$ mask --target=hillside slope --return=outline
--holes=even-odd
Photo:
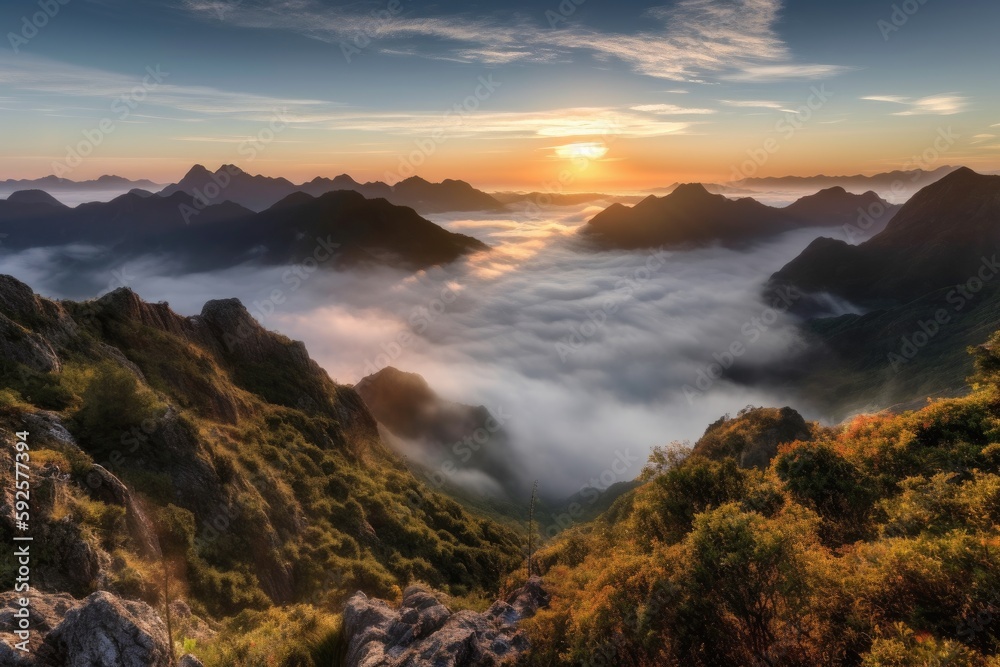
[[[837,428],[809,425],[808,439],[784,443],[763,469],[740,467],[738,449],[718,448],[717,430],[752,435],[774,415],[756,409],[713,426],[693,450],[663,449],[653,453],[642,486],[624,495],[595,523],[570,529],[541,551],[536,561],[552,595],[551,607],[527,623],[533,646],[527,665],[609,664],[726,667],[731,665],[909,667],[938,664],[990,667],[1000,664],[1000,636],[995,610],[1000,581],[1000,446],[1000,336],[976,352],[978,390],[968,397],[935,402],[915,412],[861,416]]]
[[[33,559],[33,583],[45,592],[84,596],[98,589],[159,605],[164,567],[172,574],[174,595],[212,623],[243,611],[254,613],[226,632],[244,636],[277,613],[275,605],[308,603],[320,609],[339,604],[358,589],[392,599],[410,581],[420,580],[456,596],[497,589],[502,577],[519,563],[520,538],[504,527],[473,515],[420,483],[380,441],[375,421],[356,392],[334,382],[308,355],[303,345],[261,328],[237,300],[210,301],[197,317],[179,317],[165,304],[148,304],[124,287],[90,303],[54,302],[35,296],[29,287],[8,276],[0,276],[0,425],[5,442],[13,442],[15,431],[30,430],[34,491],[32,533],[43,546]],[[7,542],[13,531],[12,500],[4,484],[0,532]],[[15,570],[10,551],[0,557],[0,587],[10,589]],[[5,455],[3,477],[11,475]],[[287,641],[309,643],[293,634]]]

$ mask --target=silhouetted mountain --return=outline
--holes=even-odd
[[[370,200],[352,191],[335,191],[316,198],[301,192],[295,192],[265,211],[206,224],[197,216],[198,223],[157,237],[153,242],[134,247],[134,252],[147,252],[152,248],[186,258],[199,270],[228,266],[251,260],[267,264],[295,263],[310,257],[333,268],[354,265],[387,265],[405,269],[415,269],[451,262],[463,255],[489,249],[486,245],[471,237],[450,232],[423,218],[410,208],[393,205],[382,199]]]
[[[422,376],[387,367],[362,379],[355,387],[378,422],[401,442],[397,443],[400,450],[425,468],[425,474],[435,487],[453,486],[495,494],[499,490],[515,499],[525,491],[517,473],[517,457],[511,449],[503,424],[483,406],[471,406],[441,399],[429,386]]]
[[[950,166],[943,166],[929,171],[920,169],[912,170],[899,170],[872,175],[832,176],[821,175],[809,177],[788,176],[784,177],[761,177],[749,178],[733,182],[738,186],[755,190],[814,190],[818,188],[842,187],[850,190],[915,191],[935,182],[959,168]]]
[[[10,201],[0,203],[0,229],[8,234],[5,245],[16,249],[36,247],[59,246],[74,243],[123,247],[127,244],[135,248],[149,248],[153,239],[172,230],[189,229],[189,225],[185,210],[194,210],[197,202],[186,193],[176,193],[168,197],[146,196],[128,193],[107,202],[92,202],[69,208],[57,203],[17,204],[6,206]],[[199,225],[252,215],[251,211],[230,202],[205,208],[192,220]]]
[[[14,192],[26,190],[42,190],[57,197],[61,195],[74,195],[79,196],[87,193],[110,192],[118,191],[124,193],[134,188],[140,188],[153,190],[160,189],[160,185],[144,179],[134,181],[119,176],[105,175],[93,180],[83,181],[75,181],[54,176],[48,176],[37,179],[28,179],[0,181],[0,197],[8,196]]]
[[[349,190],[357,192],[370,199],[383,198],[390,200],[392,193],[392,187],[382,182],[369,182],[361,184],[345,173],[332,179],[322,177],[318,177],[309,182],[299,186],[299,190],[317,197],[332,191],[343,190]]]
[[[47,203],[23,204],[0,201],[0,231],[9,234],[5,246],[16,249],[80,243],[107,247],[130,257],[163,252],[187,262],[191,268],[210,270],[253,260],[264,263],[295,263],[309,257],[329,262],[331,267],[359,264],[387,264],[406,269],[450,262],[464,254],[489,248],[474,238],[449,232],[417,215],[412,209],[393,205],[383,200],[369,200],[356,193],[341,190],[318,198],[297,191],[265,211],[258,214],[229,201],[206,207],[184,191],[165,196],[148,196],[130,193],[105,203],[87,203],[72,209]]]
[[[162,196],[168,196],[176,192],[184,192],[206,204],[232,201],[254,211],[264,210],[297,190],[296,186],[285,178],[273,178],[260,175],[250,175],[234,165],[229,164],[221,166],[215,173],[196,163],[179,182],[168,186],[158,193]]]
[[[200,165],[195,165],[182,180],[164,189],[160,194],[168,195],[178,191],[184,191],[206,203],[231,200],[257,212],[267,209],[294,192],[305,192],[317,198],[329,192],[347,190],[357,192],[370,199],[383,198],[398,206],[408,206],[423,214],[456,211],[490,210],[502,208],[502,203],[462,181],[447,179],[440,183],[431,183],[418,177],[411,177],[392,186],[382,182],[359,183],[345,173],[332,179],[318,177],[302,185],[296,185],[285,179],[251,175],[232,165],[224,165],[214,173]]]
[[[819,192],[802,198],[789,205],[784,210],[798,220],[809,221],[815,226],[856,226],[859,232],[871,236],[881,231],[901,207],[887,203],[871,190],[862,194],[852,194],[837,186]]]
[[[421,178],[414,176],[392,186],[392,194],[389,198],[394,204],[409,206],[423,213],[436,213],[452,211],[499,210],[503,205],[491,196],[474,188],[468,183],[458,180],[446,179],[440,183],[431,183]]]
[[[64,207],[64,205],[55,198],[43,190],[22,190],[13,193],[6,198],[8,202],[19,204],[45,204],[57,207]]]
[[[967,168],[961,168],[920,191],[899,210],[885,229],[865,243],[855,246],[829,238],[819,238],[807,247],[802,254],[773,275],[772,282],[790,285],[809,293],[828,293],[864,306],[873,307],[915,299],[935,289],[962,284],[974,277],[983,263],[997,248],[1000,241],[1000,176],[982,176]]]
[[[628,248],[694,245],[718,242],[728,245],[738,245],[800,227],[815,226],[833,226],[857,221],[861,211],[879,201],[883,210],[882,221],[887,219],[896,211],[872,193],[859,196],[850,194],[841,189],[825,191],[798,201],[786,208],[772,208],[749,198],[729,199],[722,195],[712,194],[701,184],[686,184],[677,187],[672,193],[664,197],[649,196],[631,208],[616,203],[590,220],[580,232],[606,248]]]

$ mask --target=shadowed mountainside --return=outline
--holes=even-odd
[[[259,214],[231,202],[204,207],[184,191],[161,197],[130,193],[106,203],[91,203],[69,208],[37,196],[20,194],[0,203],[0,230],[7,234],[4,245],[11,250],[77,244],[103,246],[130,257],[162,253],[187,263],[192,270],[212,270],[250,261],[268,264],[300,262],[308,258],[331,267],[361,264],[383,264],[409,269],[450,262],[465,254],[488,249],[486,245],[468,236],[451,233],[423,218],[408,207],[395,206],[384,200],[369,200],[354,192],[338,191],[316,198],[304,193],[295,193]]]
[[[256,211],[266,210],[295,192],[304,192],[316,197],[335,191],[354,191],[370,199],[382,198],[396,205],[410,207],[423,214],[457,211],[493,210],[502,208],[502,204],[491,196],[474,188],[464,181],[447,179],[440,183],[432,183],[415,176],[406,179],[392,186],[382,182],[359,183],[345,173],[332,179],[319,177],[298,186],[284,178],[274,178],[250,174],[231,164],[222,166],[213,173],[202,165],[196,165],[177,183],[168,186],[159,193],[164,196],[183,191],[205,204],[219,203],[228,200]]]
[[[581,234],[603,248],[637,248],[665,246],[703,245],[714,242],[736,246],[751,243],[764,237],[803,227],[830,227],[856,223],[862,213],[872,209],[879,211],[877,224],[885,224],[898,209],[878,198],[873,191],[857,196],[836,187],[804,198],[785,208],[769,207],[751,198],[731,199],[719,194],[712,194],[701,184],[679,185],[671,194],[661,197],[649,196],[631,208],[617,202],[594,217],[581,230]]]

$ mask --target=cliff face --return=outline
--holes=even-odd
[[[32,565],[40,590],[82,597],[100,590],[116,596],[158,602],[163,566],[170,569],[178,594],[212,619],[286,603],[337,604],[357,589],[388,597],[416,577],[449,591],[490,590],[518,562],[519,539],[506,528],[471,515],[418,482],[380,439],[376,422],[354,389],[336,384],[309,356],[303,344],[263,329],[237,300],[210,301],[196,317],[182,317],[163,304],[150,304],[123,288],[94,301],[58,303],[41,298],[14,278],[0,276],[0,322],[8,333],[0,347],[0,428],[5,438],[25,429],[31,432],[35,483],[32,531],[46,545]],[[13,532],[13,497],[0,495],[0,534]],[[76,646],[82,634],[66,632],[65,646]],[[8,553],[0,557],[0,572],[11,572]]]

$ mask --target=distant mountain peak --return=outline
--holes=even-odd
[[[51,195],[44,191],[39,189],[28,189],[14,192],[9,195],[7,199],[8,202],[24,204],[46,204],[65,208],[65,205],[60,202]]]
[[[714,198],[718,196],[710,193],[702,183],[685,183],[677,186],[673,192],[667,196],[685,199],[703,198],[708,197]]]
[[[418,176],[412,176],[396,184],[398,188],[399,185],[429,185],[430,182]]]

